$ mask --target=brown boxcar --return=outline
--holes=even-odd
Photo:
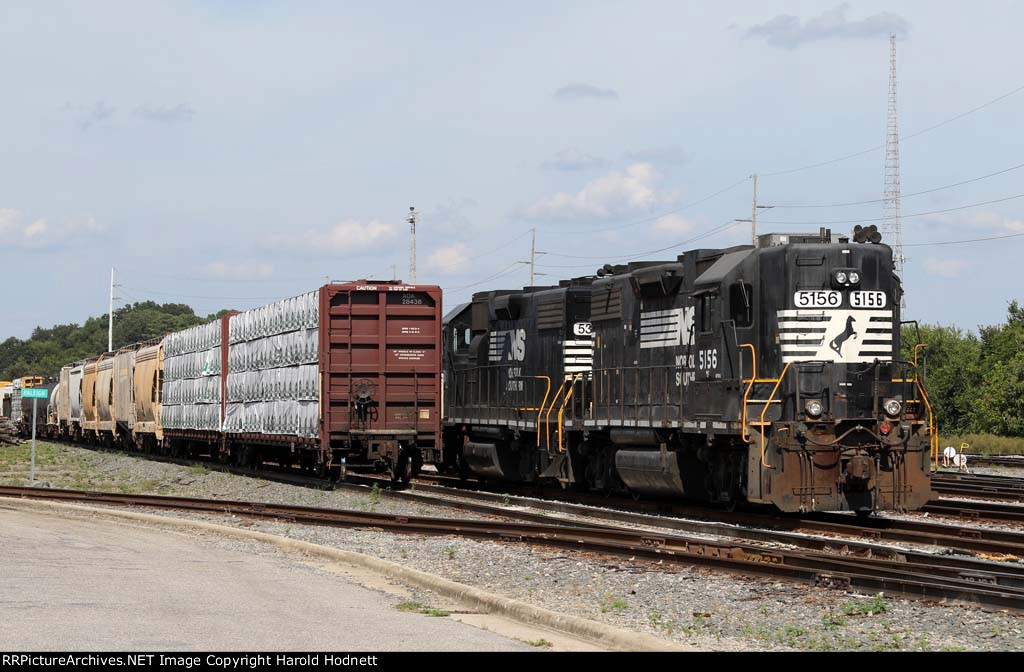
[[[442,295],[439,286],[406,285],[398,281],[362,282],[327,285],[320,290],[320,371],[322,379],[321,445],[345,452],[358,459],[386,463],[405,480],[424,462],[441,461],[441,436]]]
[[[322,474],[354,463],[389,469],[396,478],[408,479],[424,461],[440,459],[441,335],[442,304],[440,287],[429,285],[407,285],[397,281],[362,281],[328,284],[313,292],[222,318],[221,329],[206,324],[165,337],[161,415],[163,436],[177,450],[206,451],[250,465],[265,460],[301,465]],[[210,416],[213,404],[220,404],[219,426]],[[219,390],[210,386],[211,375],[219,376]]]

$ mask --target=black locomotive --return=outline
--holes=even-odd
[[[818,234],[764,234],[755,246],[691,250],[672,260],[603,267],[595,276],[562,281],[558,286],[483,292],[445,318],[445,450],[464,474],[505,481],[549,480],[570,487],[605,492],[624,491],[658,497],[683,497],[735,505],[741,502],[773,505],[782,511],[915,510],[930,500],[930,462],[935,427],[915,348],[913,361],[899,359],[901,283],[894,273],[891,248],[860,232],[856,243],[823,229]]]

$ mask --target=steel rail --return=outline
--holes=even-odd
[[[988,571],[966,572],[916,563],[872,558],[846,558],[817,553],[768,548],[661,533],[604,527],[578,527],[562,525],[396,515],[303,506],[153,495],[142,495],[1,486],[0,496],[79,502],[126,507],[142,507],[232,515],[334,527],[377,528],[391,532],[462,536],[502,542],[519,542],[673,562],[712,565],[746,574],[779,576],[822,586],[885,591],[909,596],[965,601],[1024,612],[1024,583],[1013,572],[999,568]]]

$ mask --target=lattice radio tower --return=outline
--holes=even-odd
[[[410,206],[408,215],[406,220],[410,225],[410,247],[409,270],[409,282],[416,283],[416,226],[418,213],[413,206]]]
[[[899,131],[897,103],[896,37],[894,33],[890,37],[890,67],[887,132],[884,185],[884,220],[883,231],[893,250],[894,268],[896,274],[903,280],[903,270],[905,262],[901,223],[901,198],[899,152]],[[905,307],[905,297],[901,303]]]

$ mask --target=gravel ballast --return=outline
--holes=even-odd
[[[521,544],[307,526],[209,515],[160,512],[169,515],[243,527],[382,558],[543,607],[702,648],[720,650],[1024,650],[1024,617],[959,605],[943,605],[872,595],[859,595],[757,577],[744,577],[701,568],[575,552],[558,551]],[[67,446],[46,446],[45,482],[54,487],[162,494],[368,510],[386,513],[466,518],[470,515],[444,507],[398,501],[372,493],[322,491],[112,453]],[[0,458],[0,484],[22,485],[25,481],[17,463],[5,465]],[[208,543],[241,543],[209,538]]]

